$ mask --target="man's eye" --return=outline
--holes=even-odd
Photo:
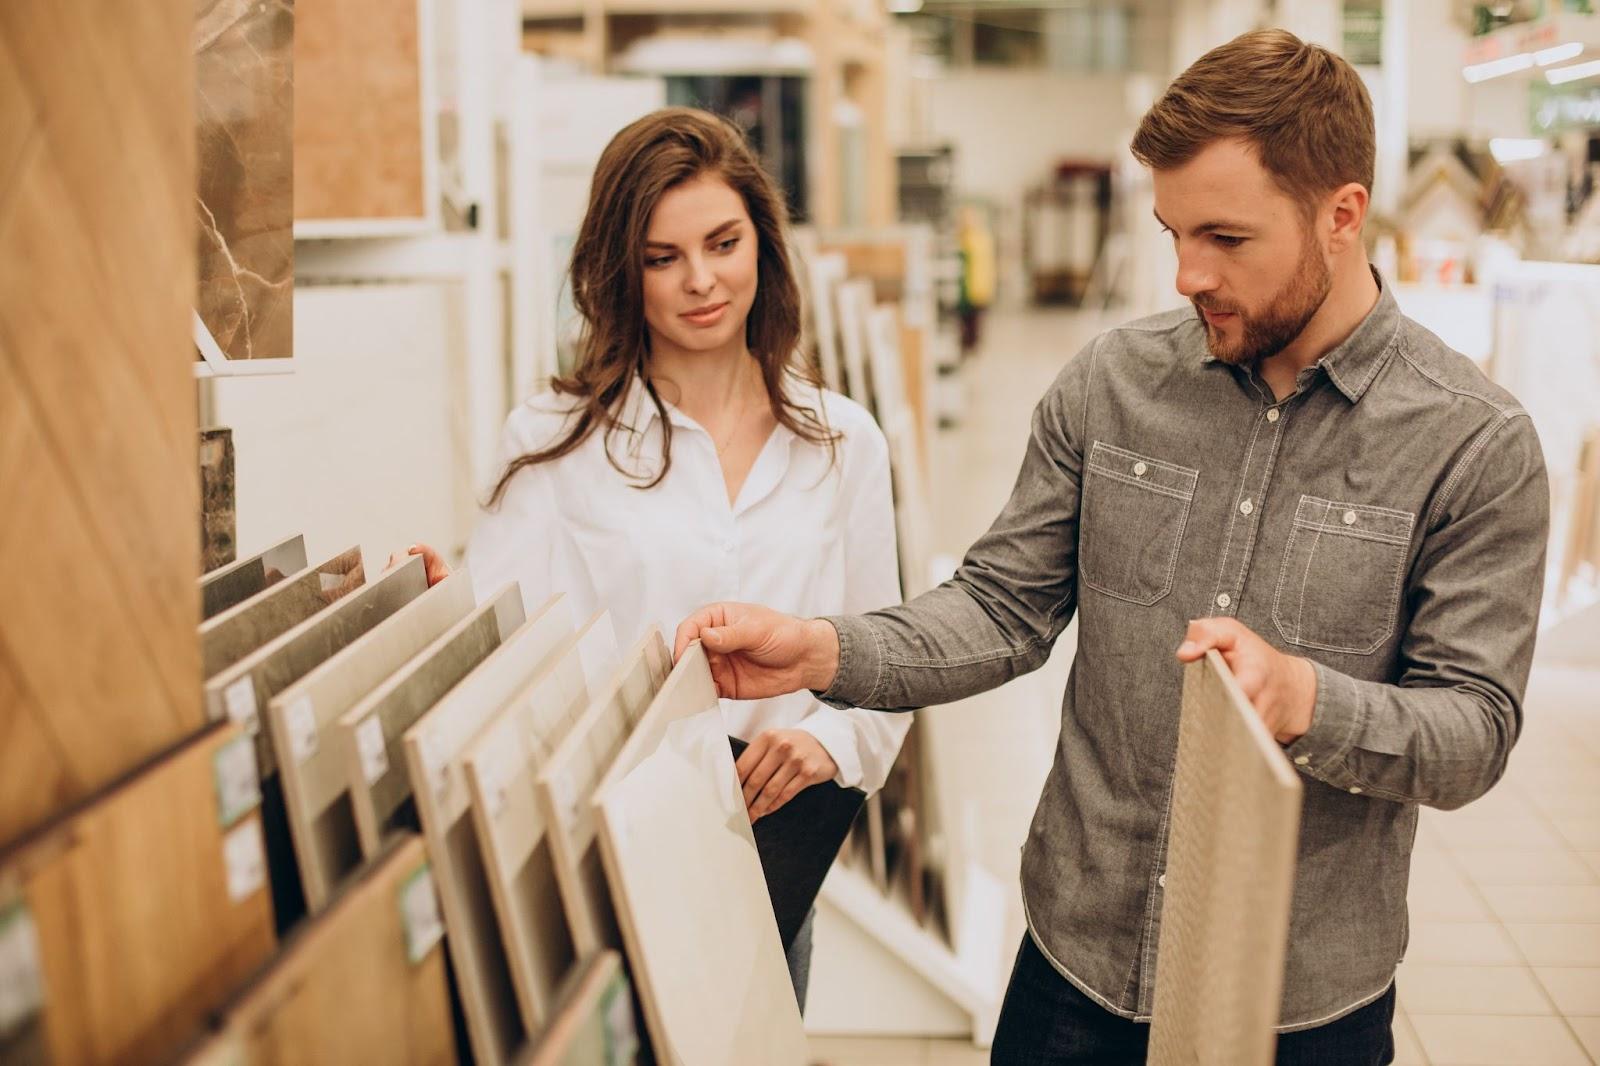
[[[1236,248],[1244,243],[1245,238],[1240,237],[1217,234],[1214,237],[1215,241],[1224,247],[1231,248]]]

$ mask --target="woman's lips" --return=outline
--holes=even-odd
[[[724,302],[696,312],[682,314],[680,317],[691,325],[701,328],[705,328],[717,324],[724,315],[728,306],[728,302]]]

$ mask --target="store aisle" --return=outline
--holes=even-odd
[[[1600,672],[1539,664],[1529,689],[1525,731],[1505,780],[1482,800],[1456,812],[1423,812],[1411,884],[1412,945],[1400,973],[1396,1066],[1556,1066],[1600,1062]],[[1027,311],[997,314],[988,322],[983,350],[963,371],[968,407],[960,427],[940,433],[934,452],[933,497],[938,549],[957,556],[988,524],[1007,497],[1026,439],[1032,406],[1065,362],[1112,319],[1083,313]],[[971,802],[979,861],[1007,887],[1007,941],[1013,945],[1024,930],[1017,888],[1019,851],[1049,763],[1073,635],[1069,629],[1047,668],[1004,689],[942,712],[941,726],[967,756],[950,786]],[[988,1056],[961,1041],[812,1038],[813,1058],[830,1066],[979,1066]]]

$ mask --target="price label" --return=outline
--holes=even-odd
[[[36,930],[28,908],[24,904],[18,903],[8,908],[0,909],[0,1040],[40,1012],[44,1003],[44,988]]]
[[[445,806],[448,797],[450,781],[440,739],[433,733],[426,733],[422,738],[420,754],[425,777],[435,797],[435,802],[441,807]]]
[[[606,990],[602,1003],[602,1011],[607,1050],[606,1061],[608,1066],[620,1066],[634,1061],[640,1046],[633,1011],[633,1003],[629,985],[625,976],[619,972]]]
[[[375,785],[389,770],[389,763],[386,744],[380,720],[375,715],[361,724],[356,733],[357,745],[364,778],[369,786]]]
[[[296,764],[303,764],[315,754],[319,747],[318,728],[312,701],[308,695],[302,695],[295,698],[285,710],[292,756]]]
[[[214,779],[220,825],[225,829],[231,826],[261,803],[260,781],[253,742],[247,736],[238,736],[217,750],[213,758]]]
[[[433,880],[428,866],[424,864],[404,882],[401,888],[399,902],[409,961],[414,965],[421,962],[442,938],[444,931]]]
[[[248,736],[253,737],[259,733],[259,718],[253,679],[246,675],[231,684],[224,691],[224,701],[227,715],[230,720],[241,725]]]
[[[250,897],[264,886],[266,878],[266,865],[260,821],[251,820],[230,831],[224,840],[224,858],[228,891],[231,901],[238,903]]]

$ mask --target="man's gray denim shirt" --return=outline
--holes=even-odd
[[[1541,448],[1527,414],[1468,360],[1401,314],[1388,288],[1348,340],[1300,375],[1296,393],[1278,403],[1258,375],[1211,359],[1195,312],[1177,310],[1105,332],[1068,364],[1035,410],[1026,454],[1011,499],[951,580],[905,605],[863,616],[830,618],[840,636],[839,675],[823,698],[834,704],[898,710],[957,701],[1039,667],[1076,610],[1080,623],[1057,749],[1022,855],[1022,889],[1031,934],[1059,971],[1109,1011],[1142,1021],[1151,1016],[1182,670],[1174,655],[1191,618],[1233,617],[1281,650],[1313,661],[1318,687],[1311,730],[1285,749],[1306,785],[1279,1031],[1321,1026],[1383,995],[1407,946],[1407,880],[1419,804],[1451,810],[1482,796],[1501,776],[1519,732],[1543,583],[1549,499]]]

